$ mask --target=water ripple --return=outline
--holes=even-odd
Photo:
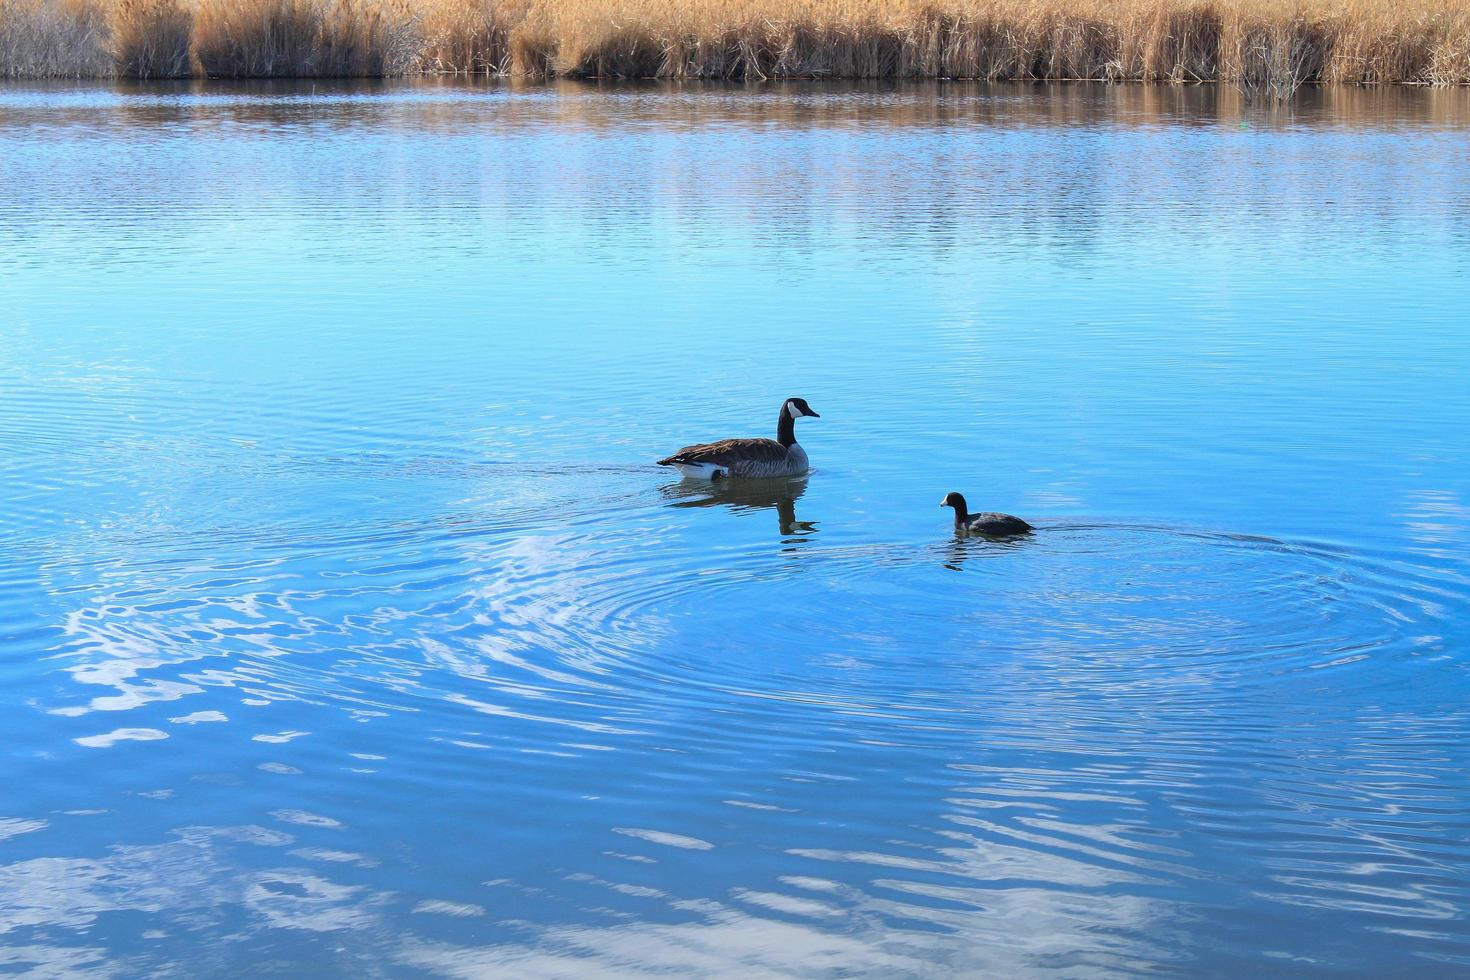
[[[1315,90],[1275,110],[1233,103],[1210,87],[800,86],[705,88],[423,84],[395,86],[0,86],[0,490],[0,669],[8,794],[0,820],[0,970],[47,975],[677,974],[682,975],[1455,975],[1470,967],[1466,624],[1470,619],[1466,358],[1465,92]],[[674,482],[651,462],[687,440],[768,432],[779,398],[799,392],[824,414],[800,430],[817,466],[807,480],[713,487]],[[949,488],[1036,521],[1037,533],[1014,542],[954,541],[935,502]]]

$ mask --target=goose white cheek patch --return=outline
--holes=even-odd
[[[794,419],[802,417],[802,413],[795,403],[788,401],[786,408],[790,417]]]

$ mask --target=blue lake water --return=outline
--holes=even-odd
[[[317,86],[0,87],[0,972],[85,976],[1056,975],[1465,975],[1470,960],[1470,92],[1311,90],[1276,108],[1210,88],[912,86],[715,87]],[[806,481],[714,489],[681,483],[651,462],[695,440],[772,434],[784,397],[802,395],[823,417],[797,425],[814,467]],[[1029,540],[956,542],[937,501],[951,489],[1039,526]]]

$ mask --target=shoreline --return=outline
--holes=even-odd
[[[678,6],[646,0],[0,0],[0,79],[391,78],[421,75],[492,75],[536,78],[759,81],[846,80],[1062,81],[1224,84],[1280,97],[1311,84],[1455,86],[1470,83],[1470,0],[1413,0],[1396,6],[1385,0],[1147,0],[941,0],[925,3],[902,0],[690,0]]]

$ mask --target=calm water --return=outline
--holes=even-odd
[[[1462,975],[1470,966],[1470,327],[1470,92],[1312,92],[1273,110],[1209,89],[974,87],[738,89],[424,86],[376,88],[0,87],[0,970],[43,975],[545,976],[582,975]],[[783,397],[803,395],[823,417],[798,426],[815,468],[805,482],[716,491],[678,483],[650,461],[692,440],[771,433]],[[950,489],[1040,525],[1030,541],[956,544],[936,503]]]

